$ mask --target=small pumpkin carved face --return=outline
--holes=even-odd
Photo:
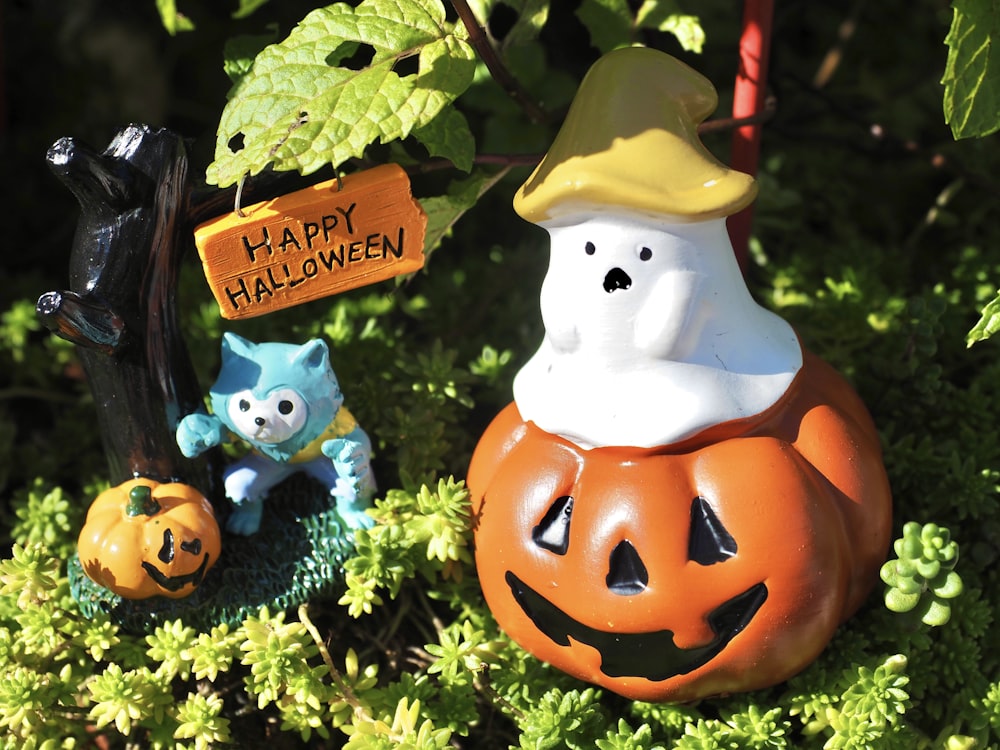
[[[634,699],[683,701],[764,687],[783,681],[811,663],[868,591],[888,534],[889,498],[879,455],[857,456],[857,441],[840,442],[830,433],[824,451],[839,451],[863,476],[870,476],[871,507],[853,503],[803,457],[792,442],[764,434],[709,441],[683,449],[600,448],[585,450],[522,421],[513,404],[486,430],[470,466],[469,483],[473,499],[477,569],[486,601],[501,627],[527,651],[567,673]],[[846,424],[833,411],[824,426]]]
[[[83,569],[92,580],[127,599],[142,599],[157,595],[179,598],[189,595],[202,581],[207,571],[218,559],[221,547],[220,531],[208,500],[194,488],[180,483],[160,483],[144,478],[136,478],[103,492],[92,503],[78,543],[78,552]]]

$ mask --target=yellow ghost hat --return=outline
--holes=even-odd
[[[707,78],[668,54],[648,48],[634,47],[616,50],[600,58],[585,76],[561,128],[547,154],[514,197],[514,209],[522,218],[537,224],[579,213],[624,208],[647,214],[666,215],[690,222],[730,216],[748,205],[756,197],[756,185],[752,176],[727,168],[706,149],[697,136],[697,126],[717,107],[717,93]]]

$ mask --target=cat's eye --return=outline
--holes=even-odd
[[[278,410],[280,414],[287,415],[291,413],[294,409],[294,405],[291,401],[287,400],[281,400],[278,405]]]
[[[241,399],[239,402],[239,407],[240,411],[245,412],[249,411],[251,407],[249,401],[245,399]]]

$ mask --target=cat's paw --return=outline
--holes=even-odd
[[[223,424],[217,417],[202,413],[193,413],[183,418],[178,425],[175,436],[179,449],[184,456],[189,458],[197,456],[209,449],[220,444],[223,439]]]
[[[334,464],[349,469],[346,473],[354,473],[354,470],[364,467],[369,462],[369,453],[367,447],[360,442],[347,438],[336,438],[325,442],[321,445],[323,454],[332,460]]]

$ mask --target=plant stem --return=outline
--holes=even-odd
[[[486,32],[465,0],[450,0],[468,33],[470,42],[483,61],[493,78],[518,104],[533,122],[542,123],[548,121],[549,115],[527,92],[514,77],[499,58]]]
[[[333,662],[328,649],[318,630],[308,615],[308,603],[303,603],[298,608],[298,615],[300,622],[304,625],[316,644],[323,660],[329,671],[334,683],[343,696],[345,701],[351,706],[356,717],[365,722],[373,722],[373,718],[359,700],[353,690],[345,681]]]

